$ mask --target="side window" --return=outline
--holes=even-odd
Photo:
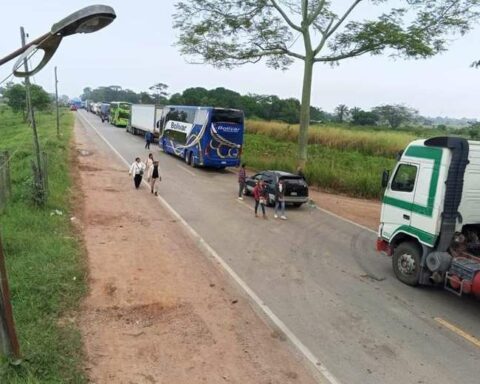
[[[412,192],[414,188],[417,172],[417,166],[412,165],[408,164],[401,164],[398,168],[394,177],[391,184],[391,188],[393,191],[406,192]]]

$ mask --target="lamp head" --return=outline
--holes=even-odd
[[[116,17],[115,11],[112,7],[104,5],[92,5],[81,9],[75,12],[56,23],[51,27],[51,35],[59,35],[63,37],[78,33],[90,33],[95,32],[109,25]]]

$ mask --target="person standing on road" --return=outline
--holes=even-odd
[[[258,208],[260,204],[262,211],[264,220],[265,219],[267,219],[265,208],[266,200],[266,192],[267,192],[263,181],[257,179],[257,183],[255,187],[254,186],[253,194],[255,201],[255,217],[258,217]]]
[[[146,132],[145,137],[146,144],[145,145],[145,149],[150,149],[150,145],[153,140],[153,134],[150,132]]]
[[[145,164],[141,161],[139,157],[138,156],[132,164],[129,171],[129,175],[133,174],[134,184],[136,189],[139,189],[143,176],[145,169]]]
[[[159,173],[159,162],[157,161],[153,161],[153,165],[149,168],[148,173],[148,179],[150,183],[151,189],[151,193],[156,195],[154,196],[158,196],[158,194],[156,184],[157,180],[161,182],[161,177]]]
[[[281,214],[280,218],[284,220],[288,219],[285,215],[285,186],[282,180],[277,177],[277,181],[275,187],[275,207],[274,218],[278,218],[278,211],[280,207],[281,213]]]
[[[238,198],[239,200],[243,200],[243,194],[246,187],[246,176],[245,163],[243,163],[239,171],[238,176],[239,189]]]

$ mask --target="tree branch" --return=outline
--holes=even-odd
[[[299,32],[302,32],[302,28],[292,22],[291,20],[285,12],[278,4],[276,1],[277,0],[270,0],[270,1],[272,5],[280,14],[289,26],[293,29]]]
[[[370,47],[368,48],[360,48],[356,50],[353,50],[349,52],[335,56],[320,57],[315,59],[314,58],[314,62],[333,62],[348,58],[359,56],[363,54],[369,52],[374,51],[379,47]]]
[[[323,34],[322,39],[314,50],[314,56],[315,56],[320,52],[327,40],[328,39],[327,32],[332,26],[334,19],[332,18],[329,23],[329,24],[325,30],[325,32],[323,32],[320,30]]]
[[[316,10],[312,13],[308,19],[308,24],[311,25],[316,19],[322,11],[325,5],[326,1],[327,0],[321,0]]]
[[[359,3],[363,1],[364,0],[355,0],[354,2],[341,18],[338,21],[333,27],[331,30],[326,29],[326,38],[328,39],[342,24],[350,14],[356,7]]]

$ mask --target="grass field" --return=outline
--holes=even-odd
[[[56,139],[55,115],[46,113],[38,114],[38,123],[42,149],[48,153],[49,163],[49,199],[47,207],[41,209],[34,206],[31,199],[31,187],[32,131],[20,118],[4,108],[0,113],[0,150],[7,149],[14,154],[11,163],[12,197],[4,214],[0,216],[0,226],[5,248],[14,315],[24,362],[15,368],[4,361],[0,366],[0,383],[85,383],[86,379],[82,371],[82,354],[80,334],[70,319],[86,289],[80,241],[76,238],[70,221],[71,211],[72,184],[69,174],[69,142],[72,133],[73,115],[69,112],[63,111],[61,121],[62,138]],[[64,215],[50,215],[56,208]]]
[[[375,129],[351,129],[331,126],[313,125],[310,129],[309,134],[308,161],[305,172],[308,182],[327,190],[357,197],[372,198],[380,198],[382,191],[380,183],[382,170],[387,169],[393,169],[397,153],[413,140],[419,136],[412,132],[402,132],[382,131]],[[278,122],[269,122],[254,120],[247,120],[243,160],[251,167],[257,169],[280,169],[294,172],[296,166],[298,133],[299,129],[298,125],[290,125]]]

